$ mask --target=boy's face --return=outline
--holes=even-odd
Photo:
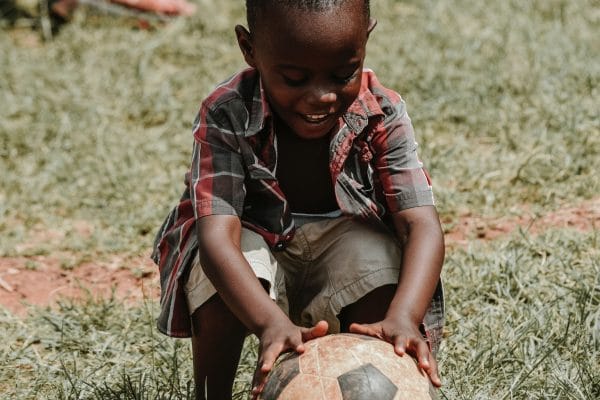
[[[275,113],[299,136],[306,139],[313,139],[325,136],[336,126],[339,118],[356,98],[360,89],[363,63],[365,56],[365,48],[369,33],[376,23],[372,20],[367,22],[363,9],[363,0],[349,0],[329,10],[319,12],[293,9],[282,6],[274,6],[263,12],[257,18],[257,27],[251,34],[240,26],[235,27],[239,44],[247,62],[259,71],[268,101]]]

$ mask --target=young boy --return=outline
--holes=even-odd
[[[249,67],[222,84],[204,100],[195,123],[193,155],[182,199],[166,220],[157,237],[154,259],[160,267],[162,295],[158,328],[169,336],[192,337],[196,395],[199,399],[229,399],[243,341],[248,331],[260,339],[259,358],[253,384],[253,397],[259,394],[277,357],[284,351],[303,352],[303,342],[330,333],[351,332],[374,336],[393,344],[397,354],[411,353],[436,387],[441,385],[434,356],[440,341],[443,322],[443,299],[439,279],[444,256],[444,244],[429,179],[416,154],[417,143],[401,96],[381,86],[372,71],[362,70],[367,40],[376,23],[370,17],[368,0],[247,0],[248,30],[238,25],[235,29],[239,46]]]

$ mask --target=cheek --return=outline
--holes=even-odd
[[[290,108],[300,100],[301,95],[296,95],[296,93],[292,90],[286,86],[280,85],[274,85],[268,92],[268,96],[270,101],[275,107],[280,109],[285,108]]]
[[[361,80],[359,78],[355,83],[345,86],[340,93],[341,98],[343,103],[348,106],[356,99],[360,91],[361,84]]]

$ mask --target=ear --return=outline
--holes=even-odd
[[[244,27],[240,25],[235,25],[235,31],[239,47],[242,53],[247,64],[252,67],[256,67],[256,64],[254,60],[254,52],[253,47],[252,36],[250,32]]]
[[[367,37],[369,36],[377,24],[377,20],[373,18],[369,18],[367,33]]]

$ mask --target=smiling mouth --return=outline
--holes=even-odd
[[[302,114],[303,119],[310,123],[319,123],[323,122],[329,118],[332,114],[326,113],[328,114]]]

